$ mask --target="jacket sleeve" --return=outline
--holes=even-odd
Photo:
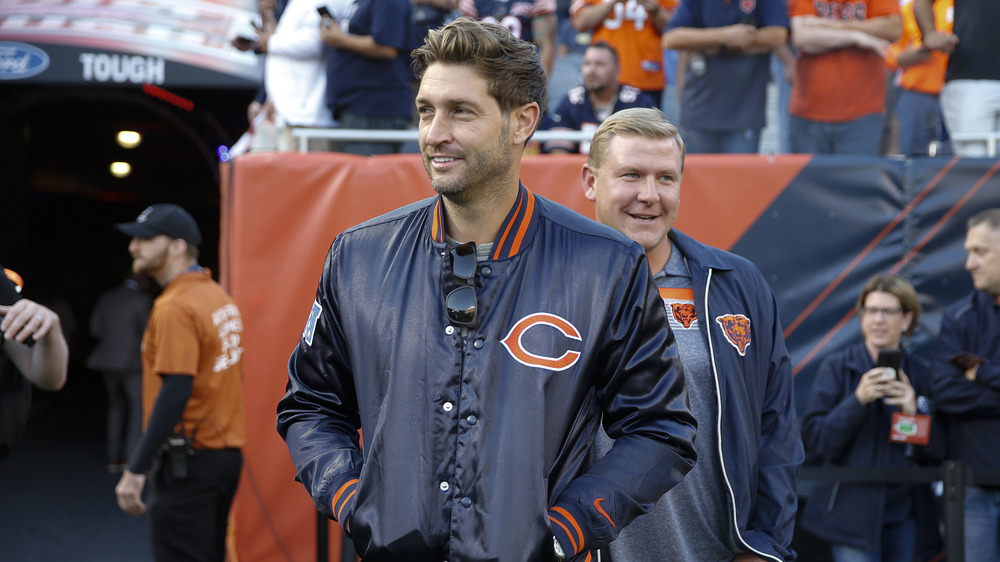
[[[855,386],[845,363],[843,354],[826,359],[821,365],[814,379],[803,422],[803,434],[805,443],[813,450],[820,454],[827,460],[837,459],[849,449],[856,435],[865,422],[866,408],[858,402],[854,394]]]
[[[288,381],[285,395],[277,407],[277,430],[286,443],[297,471],[296,479],[304,484],[319,512],[342,523],[350,514],[362,464],[358,432],[360,422],[347,349],[340,323],[336,289],[337,280],[336,251],[339,241],[335,241],[328,256],[305,331],[288,364]]]
[[[795,556],[791,543],[794,530],[797,499],[797,485],[800,467],[804,460],[804,450],[794,402],[794,379],[778,316],[777,302],[770,290],[765,288],[771,300],[770,350],[760,350],[768,353],[768,377],[764,403],[761,415],[761,448],[758,460],[758,481],[753,511],[744,539],[749,545],[767,544],[785,560],[794,560]]]
[[[995,383],[1000,376],[997,372],[998,366],[994,360],[978,366],[976,382],[967,380],[964,375],[964,370],[949,360],[952,356],[962,351],[969,351],[964,343],[975,340],[971,334],[965,334],[966,330],[961,321],[961,315],[973,313],[972,307],[963,307],[956,311],[950,308],[943,314],[940,331],[932,357],[932,376],[933,397],[938,410],[958,417],[973,418],[985,417],[994,418],[1000,409],[1000,391],[997,384],[990,385],[991,381]]]
[[[693,444],[696,422],[688,410],[682,370],[673,337],[644,255],[639,253],[630,272],[624,276],[613,296],[616,302],[603,344],[601,372],[596,373],[598,399],[604,410],[603,422],[608,435],[616,440],[614,446],[584,474],[570,482],[549,511],[553,532],[570,557],[585,550],[600,548],[616,538],[621,529],[639,515],[648,512],[660,497],[679,482],[693,466],[696,456]]]

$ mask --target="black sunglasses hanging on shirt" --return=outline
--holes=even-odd
[[[477,317],[477,299],[475,289],[475,278],[477,261],[476,256],[476,246],[474,242],[468,242],[455,247],[450,251],[452,270],[455,281],[458,286],[449,293],[446,298],[447,315],[452,323],[469,328],[475,328]]]

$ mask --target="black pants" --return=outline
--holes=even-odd
[[[242,455],[239,449],[196,450],[189,461],[187,479],[172,480],[166,463],[158,462],[154,468],[147,515],[150,540],[154,557],[157,562],[223,562],[225,558],[225,543],[229,511],[237,488],[242,464]]]

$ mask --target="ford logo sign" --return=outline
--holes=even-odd
[[[41,73],[48,68],[50,61],[48,54],[36,47],[24,43],[0,41],[0,80],[13,80],[27,78]]]

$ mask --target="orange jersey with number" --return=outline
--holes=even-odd
[[[620,83],[646,91],[663,90],[666,85],[661,38],[661,31],[657,30],[648,13],[636,0],[629,0],[616,4],[614,10],[593,30],[592,43],[602,41],[617,49],[620,65]],[[578,11],[584,7],[598,5],[612,0],[574,0],[570,7],[570,15],[575,18]],[[677,0],[659,0],[660,8],[671,12],[678,6]]]

